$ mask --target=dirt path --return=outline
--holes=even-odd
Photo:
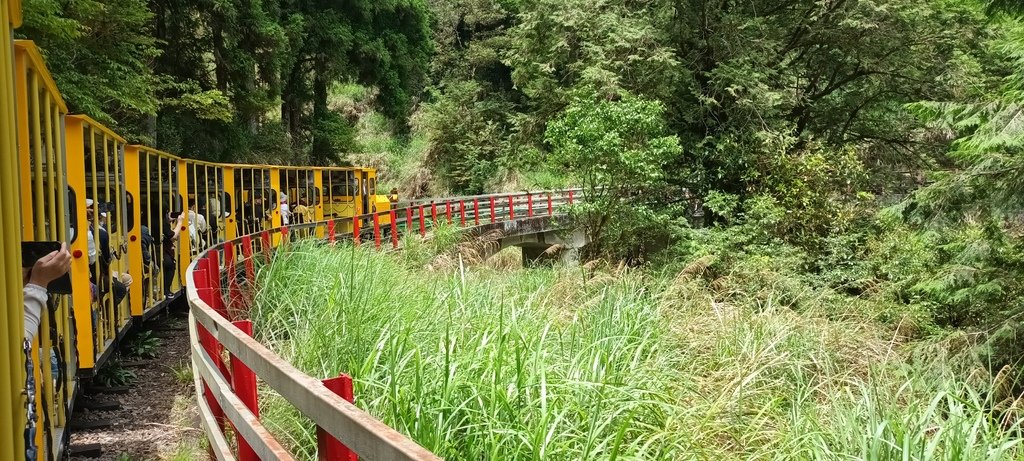
[[[102,429],[72,430],[71,447],[97,443],[102,445],[102,454],[97,457],[72,456],[71,460],[115,460],[120,461],[139,460],[184,460],[199,459],[205,457],[193,390],[188,350],[187,314],[181,309],[146,323],[140,331],[150,330],[150,340],[142,342],[149,346],[155,346],[156,357],[148,361],[124,356],[120,361],[121,365],[108,366],[108,371],[129,370],[136,375],[129,392],[118,394],[83,394],[73,416],[75,422],[109,421],[111,425]],[[112,411],[89,410],[88,405],[114,402],[120,403],[120,408]],[[145,348],[137,342],[135,346],[122,346],[122,355]]]

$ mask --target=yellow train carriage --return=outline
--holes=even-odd
[[[182,213],[186,206],[182,191],[187,189],[187,176],[181,173],[184,162],[177,156],[144,146],[133,145],[126,148],[126,157],[130,166],[128,170],[135,172],[129,187],[137,190],[139,206],[134,211],[135,220],[141,224],[130,238],[130,248],[132,275],[139,283],[130,286],[130,297],[133,316],[149,317],[171,301],[184,285],[181,267],[187,266],[191,249],[187,237],[179,239],[175,251],[169,256],[161,243],[164,235],[172,231],[169,216],[175,213]]]
[[[20,241],[67,241],[76,237],[71,226],[77,213],[73,207],[65,175],[64,120],[67,108],[46,68],[36,47],[31,42],[19,41],[15,43],[14,69],[17,128],[19,174],[21,205],[20,228],[7,226],[20,232]],[[74,317],[69,296],[51,296],[41,314],[40,323],[29,352],[33,366],[36,424],[34,442],[42,455],[56,456],[67,440],[66,427],[77,383]]]
[[[393,202],[397,200],[397,196],[379,195],[377,189],[376,170],[369,168],[328,168],[324,171],[322,200],[324,204],[324,219],[334,219],[351,217],[379,211],[382,212],[390,210]],[[365,219],[360,223],[361,231],[372,232],[372,223]],[[352,232],[352,225],[347,222],[337,228],[338,232]],[[385,214],[380,217],[379,222],[382,226],[390,223],[390,217]]]
[[[67,441],[66,427],[80,376],[91,376],[112,355],[119,340],[134,323],[151,316],[181,295],[185,271],[194,256],[216,242],[282,226],[345,218],[388,209],[392,204],[387,196],[377,194],[376,173],[373,169],[332,167],[316,168],[259,165],[221,164],[190,160],[141,145],[130,145],[114,131],[85,115],[70,115],[34,44],[20,41],[0,48],[0,218],[3,222],[0,272],[5,302],[10,306],[21,306],[20,240],[65,241],[71,252],[72,295],[51,297],[31,349],[26,354],[20,342],[24,317],[21,309],[6,309],[0,320],[0,368],[14,372],[0,375],[0,459],[23,459],[27,453],[24,429],[30,420],[37,427],[32,445],[39,448],[36,459],[58,459]],[[0,22],[8,39],[21,11],[16,0],[0,0]],[[32,357],[35,404],[30,412],[26,407],[26,362]],[[163,237],[177,230],[180,236],[173,245],[162,245]],[[336,231],[351,230],[351,224],[342,222]]]

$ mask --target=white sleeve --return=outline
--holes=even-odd
[[[25,321],[24,326],[24,338],[31,341],[34,337],[39,328],[41,313],[47,299],[47,293],[45,288],[30,283],[24,286],[23,290],[24,300]]]

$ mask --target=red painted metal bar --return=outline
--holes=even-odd
[[[325,431],[318,427],[317,434],[318,461],[358,461],[357,455]],[[350,402],[354,402],[354,396],[352,379],[347,374],[341,374],[339,377],[323,380],[323,384],[331,391]]]
[[[474,224],[478,226],[480,225],[479,212],[479,200],[478,198],[474,198],[473,202],[474,216]]]
[[[460,217],[460,225],[465,228],[466,222],[465,203],[464,199],[459,201]]]
[[[207,274],[208,268],[207,259],[203,258],[197,262],[197,269],[193,272],[194,276],[194,283],[197,293],[202,300],[208,304],[211,302],[209,287],[209,278]],[[199,324],[197,330],[200,344],[210,357],[220,366],[220,346],[206,328]],[[204,398],[209,406],[213,415],[218,423],[218,430],[222,431],[225,423],[225,416],[223,411],[205,380],[203,384],[204,392],[203,390]]]
[[[390,212],[390,228],[392,240],[392,244],[393,248],[397,249],[399,245],[399,239],[397,221],[397,215],[396,210],[392,209]]]
[[[571,206],[573,204],[574,198],[574,193],[571,189],[569,192],[568,190],[568,202]]]
[[[533,194],[528,192],[527,197],[527,216],[529,217],[533,217]]]
[[[360,235],[361,232],[360,227],[361,222],[360,218],[357,216],[352,218],[353,228],[353,241],[356,246],[359,246],[361,242]]]
[[[246,275],[246,279],[249,283],[253,283],[255,277],[253,257],[253,250],[251,237],[248,235],[242,237],[242,254],[245,261]]]
[[[445,205],[445,211],[446,217],[448,224],[452,224],[452,219],[451,202],[446,200]]]
[[[329,243],[333,244],[335,241],[335,230],[336,224],[335,220],[332,219],[327,222],[327,238]]]
[[[552,193],[549,192],[547,195],[547,200],[548,214],[549,216],[553,215],[553,204]]]
[[[431,218],[432,224],[436,224],[437,218],[437,208],[436,203],[432,201],[431,204]]]
[[[420,205],[420,236],[425,237],[427,236],[427,226],[426,219],[423,215],[423,205]]]
[[[373,229],[375,248],[379,249],[381,245],[381,232],[379,218],[379,213],[375,212],[372,216],[373,224]]]
[[[219,259],[219,251],[210,251],[208,254],[209,273],[208,271],[210,293],[212,303],[209,305],[226,318],[228,318],[228,313],[225,305],[223,301],[221,283]]]
[[[241,308],[241,301],[242,297],[240,288],[237,280],[236,255],[235,246],[231,241],[225,244],[225,254],[229,295],[228,308]]]
[[[263,251],[265,262],[269,264],[271,260],[271,251],[272,249],[270,231],[263,231],[261,235],[262,241]]]
[[[420,232],[421,236],[425,236],[425,218],[424,211],[425,213],[424,205],[420,205],[419,210],[419,224]]]
[[[280,228],[281,238],[281,242],[284,243],[288,241],[288,237],[289,231],[287,226],[283,226]]]
[[[412,206],[406,207],[406,235],[411,234],[413,230],[412,210]]]
[[[496,215],[495,198],[496,197],[492,196],[489,198],[490,212],[490,219],[491,223],[497,222],[496,221]]]
[[[508,206],[509,210],[508,215],[508,220],[513,220],[515,219],[514,210],[514,195],[509,195],[508,198]]]
[[[256,382],[256,375],[243,362],[233,355],[229,355],[231,382],[233,391],[251,412],[258,418],[259,414],[258,398]],[[259,457],[243,437],[237,437],[238,445],[238,461],[259,461]],[[252,337],[253,327],[251,321],[247,320],[240,320],[232,323],[246,334]]]

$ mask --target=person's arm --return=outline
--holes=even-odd
[[[23,287],[25,319],[24,326],[24,337],[29,340],[33,339],[39,328],[42,309],[46,302],[47,297],[46,286],[52,281],[67,273],[71,264],[71,256],[65,243],[60,249],[40,258],[33,266],[29,274],[28,283]]]
[[[25,320],[24,323],[24,338],[31,341],[34,337],[39,328],[42,309],[46,302],[47,298],[47,293],[46,289],[33,283],[29,283],[23,287]]]
[[[102,260],[105,265],[109,265],[112,260],[110,247],[109,242],[109,233],[104,229],[100,227],[99,235],[100,253]]]

